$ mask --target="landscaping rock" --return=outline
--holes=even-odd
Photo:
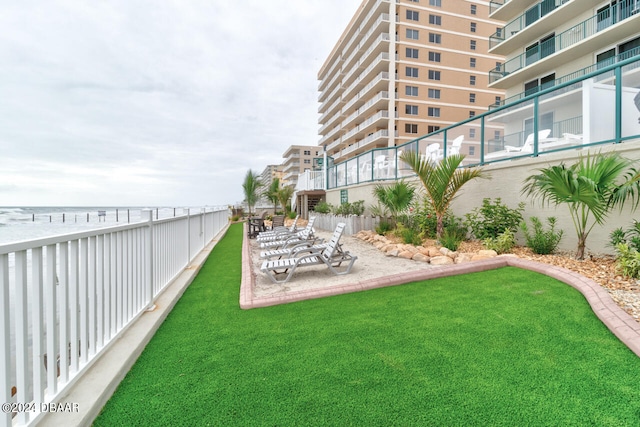
[[[463,253],[459,253],[455,260],[454,259],[455,264],[459,264],[467,262],[469,262],[472,260],[473,254]]]
[[[397,257],[399,255],[400,251],[397,249],[393,249],[393,250],[386,252],[387,257],[388,256]]]
[[[432,257],[430,260],[431,265],[449,265],[454,264],[454,260],[448,256],[440,255],[441,256]]]
[[[415,261],[425,262],[429,262],[430,261],[430,257],[427,256],[420,252],[418,252],[413,255],[412,259]]]
[[[398,256],[399,258],[410,259],[413,257],[414,253],[410,251],[403,251],[398,254]]]
[[[477,255],[482,256],[484,256],[488,258],[496,257],[498,255],[496,251],[494,250],[479,250]]]

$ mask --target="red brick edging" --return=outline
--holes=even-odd
[[[582,293],[599,319],[626,345],[640,358],[640,323],[623,310],[612,300],[607,291],[594,281],[573,271],[560,267],[514,257],[498,257],[486,260],[409,272],[349,284],[330,286],[324,288],[292,292],[282,295],[255,298],[253,293],[256,275],[252,268],[251,251],[245,226],[242,253],[242,275],[240,291],[240,309],[258,308],[366,290],[437,278],[483,271],[509,266],[525,269],[547,275],[565,283]]]

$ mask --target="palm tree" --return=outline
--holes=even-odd
[[[449,155],[437,164],[435,164],[427,159],[423,159],[417,152],[409,151],[401,154],[401,160],[408,164],[411,169],[417,174],[423,185],[427,193],[427,200],[431,205],[436,215],[437,224],[436,231],[436,238],[440,239],[444,231],[443,219],[448,209],[455,198],[457,193],[462,187],[466,183],[475,178],[482,178],[486,177],[486,173],[479,168],[458,168],[466,156],[459,154]]]
[[[399,181],[389,186],[379,184],[374,187],[373,193],[374,195],[382,205],[388,209],[394,222],[396,224],[398,215],[407,210],[414,198],[415,192],[415,188],[404,181]]]
[[[249,217],[251,217],[252,210],[252,206],[254,206],[258,199],[259,195],[258,189],[263,186],[258,174],[249,169],[246,174],[244,181],[242,185],[245,197],[245,200],[247,203],[249,211]]]
[[[288,203],[292,196],[294,192],[294,188],[291,186],[287,186],[280,188],[277,193],[277,197],[285,212],[285,215],[288,214],[289,209],[289,205]]]
[[[628,198],[634,202],[633,210],[638,206],[640,189],[640,173],[632,167],[634,161],[622,157],[616,152],[611,153],[581,156],[577,163],[567,167],[564,163],[537,170],[541,173],[527,177],[521,193],[540,200],[541,204],[568,205],[578,240],[576,258],[580,260],[584,259],[587,237],[596,224],[602,224],[611,210],[617,206],[622,208]]]
[[[274,205],[274,215],[277,210],[278,198],[278,192],[280,188],[280,185],[279,178],[274,178],[271,183],[268,189],[264,192],[264,196],[270,201],[275,204]]]

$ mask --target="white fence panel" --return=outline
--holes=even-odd
[[[51,402],[73,382],[77,381],[89,365],[119,333],[152,304],[159,292],[179,275],[190,262],[227,224],[230,211],[226,209],[206,212],[204,208],[198,213],[153,222],[151,210],[146,213],[148,221],[4,245],[0,245],[0,367],[0,399],[3,403],[16,404],[15,410],[4,411],[0,417],[0,427],[35,424],[40,416],[40,404]]]

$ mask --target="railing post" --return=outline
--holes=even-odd
[[[187,256],[186,265],[188,266],[191,260],[191,256],[190,252],[191,248],[191,226],[190,213],[190,209],[188,208],[184,208],[187,214]]]
[[[141,213],[141,217],[146,221],[145,236],[145,254],[144,256],[145,262],[146,295],[145,295],[147,310],[150,311],[155,308],[155,304],[153,304],[154,296],[154,256],[153,225],[153,211],[145,208]]]
[[[11,345],[10,336],[10,308],[9,285],[9,271],[8,260],[9,256],[6,254],[0,254],[0,306],[1,310],[0,315],[0,380],[0,400],[4,403],[11,402],[11,389],[10,372]],[[0,416],[0,425],[5,426],[12,426],[12,416],[11,411],[4,411]]]

